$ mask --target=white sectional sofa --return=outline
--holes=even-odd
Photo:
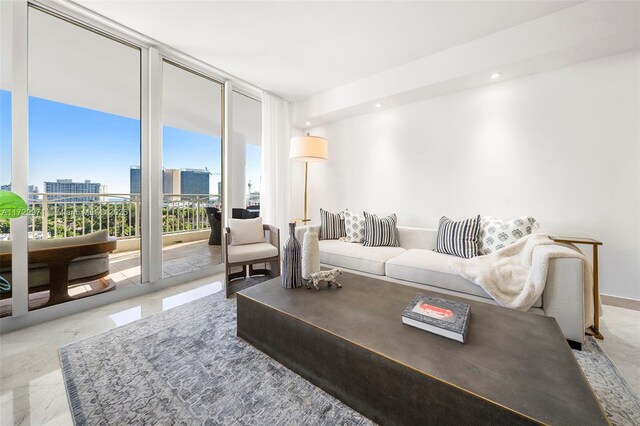
[[[378,277],[385,280],[495,304],[497,303],[478,285],[461,277],[450,270],[449,263],[453,256],[433,252],[436,243],[437,229],[398,226],[401,247],[365,247],[361,244],[344,242],[337,240],[320,240],[320,261],[323,266],[338,267],[351,272]],[[541,297],[530,310],[530,312],[555,317],[565,336],[575,347],[579,347],[583,342],[586,327],[593,325],[585,318],[584,305],[584,265],[582,260],[569,258],[557,258],[550,261],[545,289]],[[310,226],[318,233],[320,227],[311,225],[297,228],[296,237],[302,243],[304,234]]]

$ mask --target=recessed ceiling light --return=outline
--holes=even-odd
[[[502,75],[502,73],[497,72],[492,74],[491,74],[490,78],[493,79],[497,79],[501,77]]]
[[[308,126],[311,125],[311,122],[308,121],[304,124]]]
[[[382,107],[382,103],[377,103],[376,102],[375,107],[378,108]]]

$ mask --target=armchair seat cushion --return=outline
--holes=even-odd
[[[227,246],[229,263],[249,262],[248,261],[264,259],[274,257],[278,255],[278,248],[266,242],[249,244],[235,246],[231,245]]]

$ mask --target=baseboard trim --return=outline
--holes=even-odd
[[[601,294],[601,298],[602,304],[612,306],[624,308],[634,310],[640,311],[640,300],[636,299],[626,298],[617,296]]]

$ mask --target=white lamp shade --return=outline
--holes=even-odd
[[[306,135],[308,136],[296,137],[291,138],[290,147],[290,159],[311,162],[324,161],[328,159],[328,144],[327,140],[321,137]]]

